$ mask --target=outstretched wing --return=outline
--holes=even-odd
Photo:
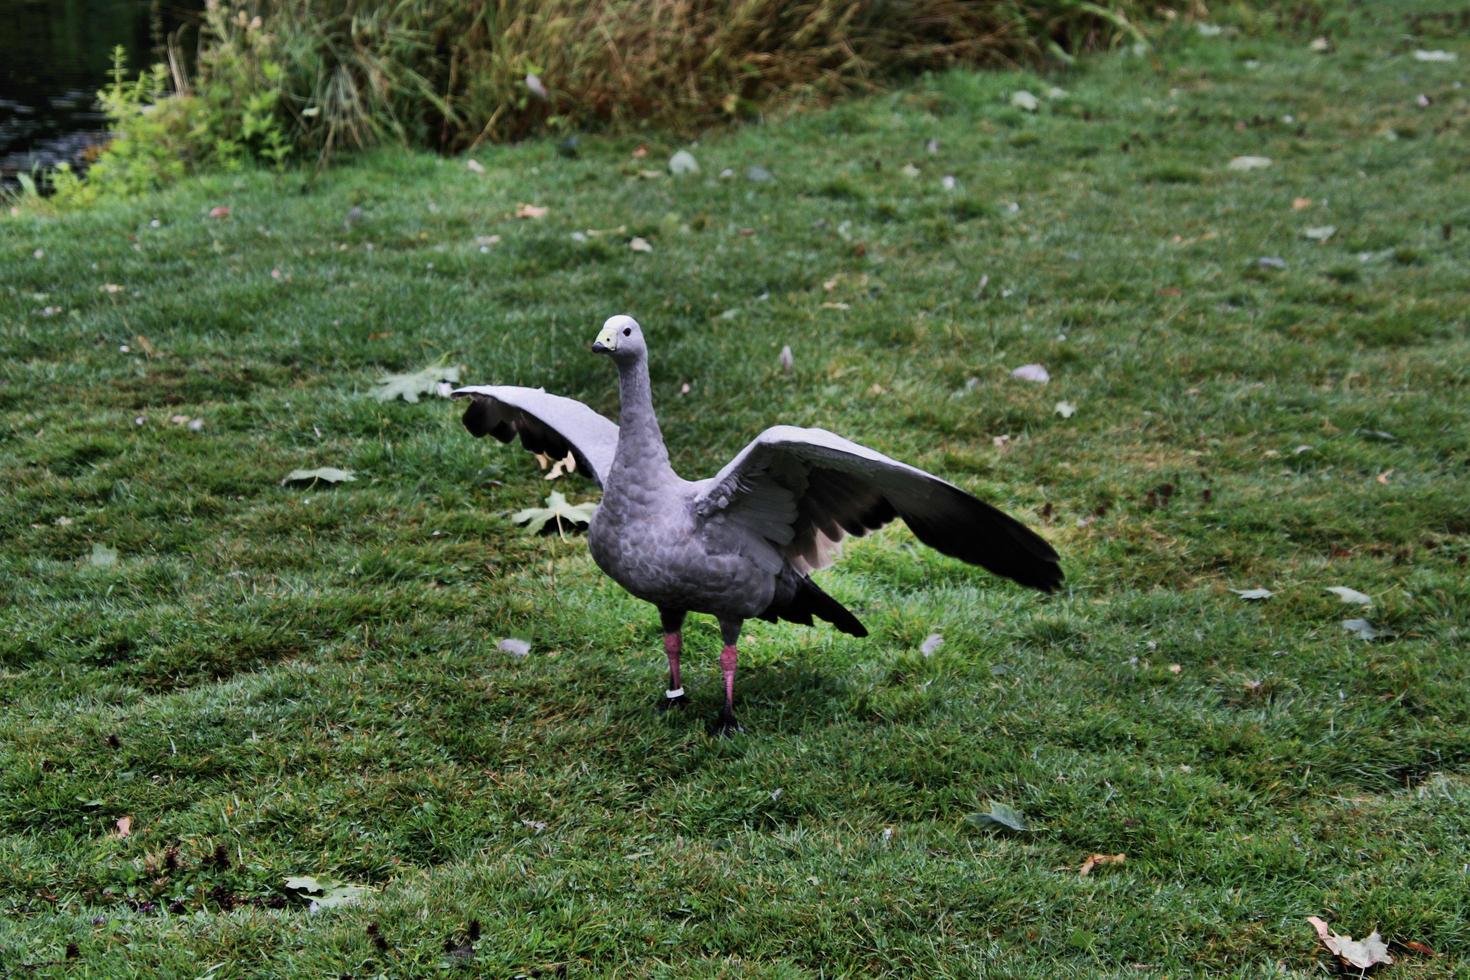
[[[838,542],[848,534],[859,536],[901,517],[920,540],[940,551],[1039,590],[1052,591],[1064,580],[1055,551],[1043,539],[1016,520],[942,479],[821,429],[775,426],[764,431],[715,476],[698,487],[694,504],[696,516],[749,536],[755,551],[774,549],[803,574],[832,563]]]
[[[518,434],[526,450],[561,459],[571,452],[579,470],[604,486],[616,451],[619,430],[616,424],[576,400],[547,393],[541,389],[512,386],[469,386],[452,391],[452,397],[472,399],[462,419],[466,429],[476,437],[493,436],[502,443],[510,443]]]

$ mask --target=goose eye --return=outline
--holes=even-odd
[[[622,332],[624,336],[631,336],[631,328],[625,328]]]

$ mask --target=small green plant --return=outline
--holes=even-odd
[[[124,50],[120,45],[114,51],[109,85],[97,94],[114,135],[84,179],[64,163],[50,178],[59,205],[89,204],[104,196],[130,197],[155,189],[182,177],[188,168],[178,150],[179,118],[165,102],[168,94],[168,71],[160,64],[129,81]]]
[[[58,207],[86,205],[106,197],[128,198],[163,187],[202,167],[233,169],[253,159],[279,169],[288,161],[296,145],[284,114],[284,71],[272,54],[276,40],[265,32],[260,18],[230,18],[224,8],[212,3],[206,12],[205,35],[214,41],[205,48],[194,83],[159,63],[129,80],[124,49],[115,48],[109,84],[98,94],[112,137],[84,177],[64,163],[49,177]]]

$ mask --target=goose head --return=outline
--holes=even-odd
[[[647,351],[641,328],[635,319],[625,314],[619,314],[608,318],[591,346],[591,352],[611,355],[614,361],[621,363],[634,361],[646,356]]]

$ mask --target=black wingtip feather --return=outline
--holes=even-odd
[[[920,540],[943,553],[981,567],[1025,586],[1045,592],[1055,592],[1065,581],[1057,553],[1044,539],[1012,517],[956,488],[948,512],[941,519],[927,519],[919,514],[899,513]]]

